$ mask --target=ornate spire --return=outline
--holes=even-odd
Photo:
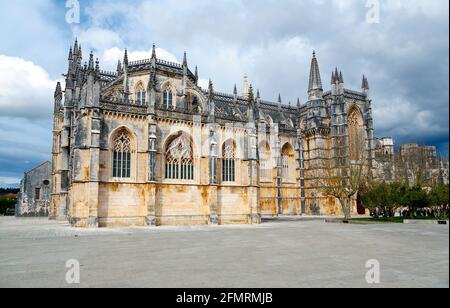
[[[236,96],[238,95],[236,83],[234,86],[233,94]]]
[[[117,69],[117,74],[120,75],[122,74],[122,64],[120,60],[118,60]]]
[[[301,103],[300,98],[297,98],[297,111],[299,112],[301,108]]]
[[[74,42],[73,52],[77,55],[79,51],[78,42],[77,38],[75,38],[75,44]]]
[[[81,45],[80,43],[78,50],[78,56],[80,64],[83,57],[82,48],[81,49]]]
[[[247,75],[245,73],[244,77],[243,86],[243,96],[246,98],[248,98],[249,90],[249,84]]]
[[[208,93],[210,98],[212,99],[214,95],[214,92],[213,83],[211,79],[209,79]]]
[[[317,99],[321,97],[323,93],[323,88],[320,73],[318,62],[317,60],[315,50],[313,53],[313,57],[311,63],[310,75],[309,82],[308,92],[310,100],[311,99]]]
[[[55,101],[61,101],[62,99],[62,92],[61,83],[59,82],[57,82],[56,88],[54,94]]]
[[[363,76],[362,85],[362,89],[367,90],[371,89],[370,88],[369,85],[368,80],[364,74]]]
[[[278,110],[281,111],[282,109],[282,103],[281,94],[279,94],[278,99]]]
[[[89,59],[89,64],[88,69],[93,71],[94,69],[94,59],[93,52],[91,51]]]
[[[70,47],[68,60],[71,61],[73,60],[73,54],[72,47]]]
[[[199,79],[198,68],[199,67],[195,66],[195,73],[194,75],[195,79],[196,84],[197,83]]]
[[[152,53],[152,59],[156,59],[156,48],[155,44],[153,44]]]
[[[260,99],[261,97],[260,96],[260,92],[258,88],[257,90],[257,97],[255,98]]]
[[[333,69],[331,77],[331,85],[334,85],[336,81],[336,77]]]
[[[344,80],[343,75],[341,70],[339,73],[339,81],[340,83],[344,83]]]
[[[252,105],[254,101],[254,98],[253,87],[250,83],[249,89],[248,100],[249,98],[249,103]]]
[[[183,66],[185,67],[189,66],[187,64],[187,54],[185,50],[183,58]]]
[[[96,60],[96,64],[95,69],[96,73],[100,73],[99,59],[97,57]]]
[[[126,68],[127,68],[129,63],[128,58],[128,53],[127,49],[125,49],[124,58],[124,59],[123,63]]]

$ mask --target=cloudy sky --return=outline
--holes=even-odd
[[[285,103],[289,101],[295,102],[298,96],[305,103],[310,60],[313,49],[317,51],[323,80],[327,89],[333,67],[338,66],[343,72],[347,88],[359,90],[363,73],[368,76],[371,88],[377,136],[393,136],[397,143],[415,142],[436,145],[441,155],[448,156],[449,110],[449,27],[449,0],[169,0],[79,0],[80,23],[68,23],[66,5],[78,2],[74,0],[0,0],[0,187],[17,183],[25,171],[50,158],[53,94],[56,82],[62,79],[61,74],[66,71],[68,50],[74,39],[78,37],[86,56],[91,49],[100,59],[102,69],[113,70],[124,49],[128,47],[132,59],[149,58],[153,42],[158,46],[158,56],[171,61],[181,61],[184,50],[188,52],[188,61],[191,68],[198,64],[201,81],[212,78],[216,91],[231,92],[235,82],[241,87],[243,74],[248,74],[250,81],[259,89],[264,99],[275,100],[280,92]]]

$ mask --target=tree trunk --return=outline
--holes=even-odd
[[[351,198],[347,197],[345,201],[344,211],[345,219],[346,220],[350,220],[351,218]]]

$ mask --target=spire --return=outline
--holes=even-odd
[[[199,78],[198,69],[197,65],[196,67],[195,65],[195,72],[194,75],[196,84],[197,83]]]
[[[336,77],[333,69],[331,77],[331,85],[334,85],[336,81]]]
[[[236,97],[238,93],[237,91],[237,87],[235,83],[233,93]]]
[[[339,73],[339,81],[340,83],[344,83],[344,80],[343,75],[341,70]]]
[[[301,107],[301,103],[300,98],[297,98],[297,111],[300,111]]]
[[[81,45],[80,43],[78,50],[78,57],[80,61],[81,64],[82,57],[83,58]]]
[[[365,76],[364,74],[363,76],[362,85],[362,89],[367,90],[371,89],[370,88],[369,85],[368,80]]]
[[[212,98],[213,98],[214,93],[213,84],[212,80],[210,78],[209,80],[209,84],[208,89],[209,97]]]
[[[91,51],[89,59],[89,67],[88,65],[89,70],[94,70],[94,59],[93,52]]]
[[[258,88],[257,90],[257,97],[255,98],[260,99],[261,97],[260,96],[260,92]]]
[[[75,40],[73,51],[75,54],[78,54],[79,50],[78,45],[78,41],[76,37]]]
[[[310,100],[311,99],[317,99],[321,97],[323,93],[323,89],[322,84],[319,67],[315,51],[313,53],[313,57],[311,62],[311,66],[308,91]]]
[[[117,74],[120,75],[122,74],[122,65],[120,60],[118,60],[117,69]]]
[[[152,59],[156,59],[156,48],[155,44],[153,44],[152,53]]]
[[[126,68],[127,68],[129,63],[128,58],[128,53],[127,49],[125,49],[124,58],[124,59],[123,63]]]
[[[100,71],[99,60],[97,57],[96,60],[95,70],[98,74]]]
[[[243,88],[243,96],[246,98],[248,98],[249,91],[249,87],[248,78],[246,74],[244,75]]]
[[[62,91],[61,84],[62,83],[58,82],[57,83],[54,95],[55,100],[58,101],[58,100],[61,101],[62,99]]]
[[[281,94],[279,94],[278,99],[278,110],[281,111],[282,109],[282,103]]]
[[[73,60],[73,54],[72,47],[70,47],[68,60],[71,61]]]
[[[189,66],[187,64],[187,54],[188,53],[184,52],[183,61],[183,66],[185,67]]]
[[[249,89],[249,93],[248,97],[250,105],[251,104],[253,104],[254,100],[253,86],[250,83]]]

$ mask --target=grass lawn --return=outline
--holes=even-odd
[[[372,218],[355,218],[351,219],[352,221],[361,222],[369,222],[388,223],[404,223],[404,220],[410,219],[406,217],[396,217],[386,218],[382,217],[378,218],[374,218],[370,217]],[[437,219],[432,217],[428,217],[416,216],[418,217],[414,217],[414,219],[419,220],[437,220]]]

